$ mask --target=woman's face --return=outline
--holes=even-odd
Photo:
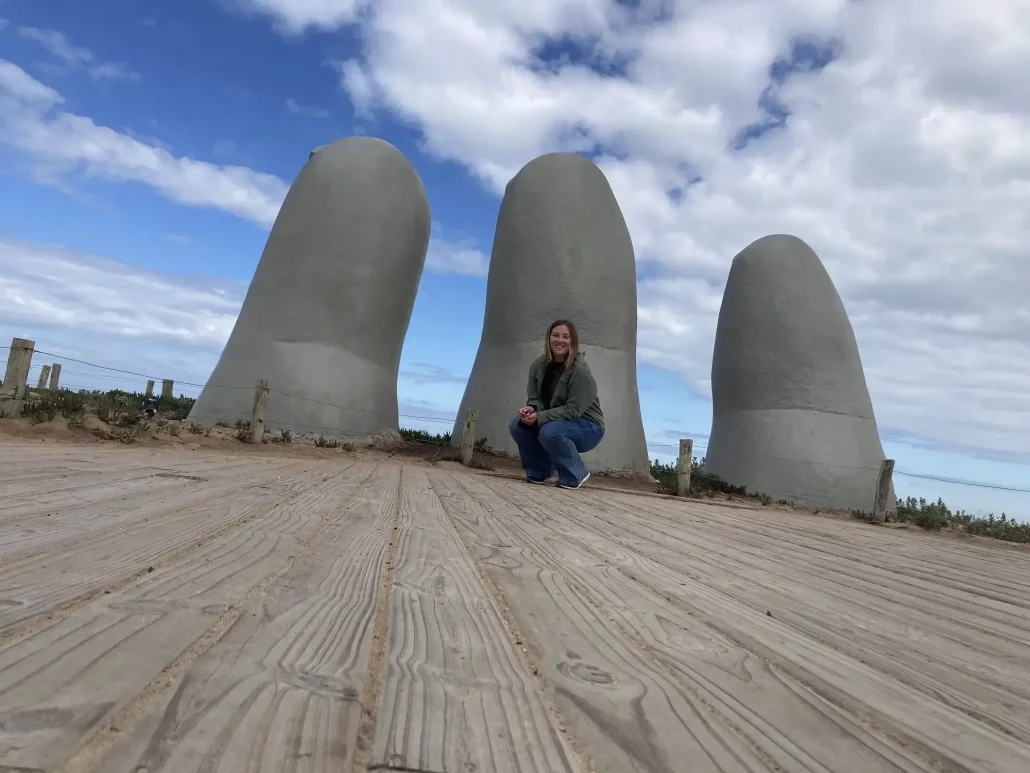
[[[564,360],[568,355],[571,345],[571,333],[566,325],[559,325],[552,329],[549,338],[549,342],[550,350],[554,359],[558,361]]]

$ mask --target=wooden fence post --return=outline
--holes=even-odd
[[[61,364],[54,363],[52,366],[50,374],[50,382],[49,387],[51,390],[55,390],[59,388],[60,378],[62,368]]]
[[[9,417],[18,417],[21,413],[27,391],[27,380],[35,345],[34,341],[13,337],[10,349],[3,385],[0,389],[0,412]]]
[[[873,511],[873,518],[876,523],[884,523],[889,505],[894,504],[887,501],[890,495],[891,486],[895,460],[889,459],[885,459],[881,465]]]
[[[478,413],[476,409],[469,409],[466,415],[466,419],[462,436],[461,449],[461,461],[464,466],[470,466],[475,448],[476,436],[476,423]]]
[[[679,456],[676,467],[677,477],[677,496],[687,496],[690,488],[690,482],[692,466],[692,439],[681,439],[679,443]]]
[[[155,383],[154,380],[148,380],[147,383],[145,393],[145,397],[152,397]]]
[[[37,385],[37,390],[45,389],[47,386],[51,370],[51,365],[43,365]]]
[[[256,387],[251,422],[251,443],[256,444],[261,444],[263,439],[268,402],[269,390],[269,382],[266,380],[259,380]]]
[[[173,398],[174,380],[164,379],[162,382],[162,392],[161,394],[162,398],[166,398],[169,399]]]

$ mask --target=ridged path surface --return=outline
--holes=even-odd
[[[343,453],[334,461],[5,441],[0,444],[0,773],[45,771],[115,773],[312,773],[373,770],[435,773],[591,771],[677,773],[809,772],[814,773],[1028,773],[1030,762],[1030,552],[1009,547],[773,510],[753,510],[586,489],[574,493],[416,461],[379,461]]]

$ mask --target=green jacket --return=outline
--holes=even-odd
[[[598,398],[597,384],[587,363],[584,354],[580,352],[571,368],[564,371],[558,378],[554,385],[550,405],[544,405],[541,388],[547,365],[546,359],[542,356],[530,365],[527,391],[528,397],[526,404],[536,409],[538,426],[542,426],[550,421],[583,418],[587,419],[604,428],[604,419]]]

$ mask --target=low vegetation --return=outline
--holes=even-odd
[[[452,433],[442,433],[434,434],[424,430],[420,430],[401,428],[399,432],[402,438],[408,442],[419,445],[450,447],[452,443]],[[490,453],[486,448],[487,437],[477,439],[474,445],[475,450],[484,453]]]
[[[59,415],[80,426],[84,415],[91,414],[106,424],[116,427],[133,427],[143,420],[141,409],[144,398],[144,394],[126,392],[122,390],[98,391],[74,391],[67,389],[41,390],[24,402],[21,415],[36,423],[52,421]],[[188,416],[196,400],[183,396],[176,398],[155,398],[158,413],[163,420],[182,421]]]
[[[431,462],[452,461],[457,462],[461,461],[460,449],[452,445],[452,433],[442,433],[434,434],[424,430],[401,428],[399,431],[402,438],[409,443],[416,445],[439,448],[441,450],[426,458]],[[470,462],[469,467],[493,472],[497,466],[489,460],[490,453],[486,448],[487,437],[476,439],[474,447],[474,453]]]
[[[717,494],[745,497],[752,496],[767,503],[772,502],[771,498],[763,494],[749,495],[743,486],[736,486],[728,483],[718,476],[704,473],[704,458],[699,459],[693,458],[691,466],[691,477],[688,495],[694,497],[711,497]],[[675,494],[677,490],[677,471],[675,465],[662,463],[657,459],[651,462],[650,473],[658,481],[659,493]]]
[[[1030,543],[1030,523],[1021,523],[1008,518],[1005,512],[996,517],[993,513],[983,516],[974,516],[962,510],[952,511],[940,498],[935,502],[930,502],[923,498],[909,497],[903,500],[898,500],[896,513],[890,514],[888,521],[912,524],[928,530],[952,530],[974,535],[989,537],[1011,542]]]
[[[992,514],[977,516],[961,510],[953,512],[940,498],[935,502],[930,502],[923,498],[908,497],[897,501],[896,512],[888,514],[888,522],[909,523],[927,530],[938,531],[954,531],[1019,543],[1030,543],[1030,523],[1022,523],[1009,518],[1003,512],[999,517]],[[767,506],[774,500],[767,494],[758,492],[747,492],[744,487],[730,485],[718,476],[704,473],[704,457],[692,461],[690,497],[712,497],[717,493],[754,499]],[[651,464],[651,474],[659,482],[659,493],[676,494],[676,466],[655,460]],[[854,511],[853,517],[868,520],[870,515]],[[786,500],[780,499],[779,504],[789,504]]]
[[[402,438],[409,442],[424,445],[450,446],[451,442],[451,433],[445,433],[433,434],[425,430],[420,430],[401,428],[399,432]]]

